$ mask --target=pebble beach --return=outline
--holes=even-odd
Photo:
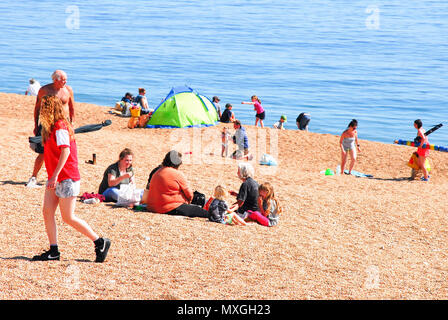
[[[95,231],[113,240],[106,263],[94,264],[94,248],[90,241],[65,224],[57,211],[58,232],[61,262],[29,262],[30,258],[49,247],[42,216],[42,203],[47,176],[44,167],[37,178],[41,188],[26,188],[36,155],[29,147],[28,137],[32,135],[35,97],[0,92],[0,142],[2,165],[0,169],[0,299],[104,299],[108,300],[249,299],[299,300],[306,299],[447,299],[448,187],[448,153],[431,151],[429,159],[432,168],[430,181],[410,180],[411,170],[406,164],[415,148],[393,144],[393,136],[390,144],[360,140],[361,149],[354,170],[374,176],[366,179],[348,175],[326,175],[322,172],[328,169],[335,171],[340,161],[339,136],[294,130],[261,129],[243,122],[248,133],[256,181],[272,183],[283,208],[278,226],[269,228],[253,223],[243,226],[222,225],[199,218],[187,218],[137,211],[104,203],[94,205],[77,202],[76,214],[88,222]],[[118,159],[119,152],[126,147],[133,149],[136,186],[144,189],[150,171],[159,164],[168,150],[175,149],[183,153],[183,164],[180,168],[190,183],[191,188],[211,196],[216,185],[221,184],[228,190],[238,190],[241,183],[237,176],[237,160],[221,157],[220,132],[225,125],[233,131],[230,124],[198,129],[127,129],[128,119],[110,114],[111,107],[75,102],[75,127],[112,120],[112,124],[98,131],[76,135],[82,192],[97,192],[104,170]],[[262,153],[269,153],[277,159],[278,166],[263,166],[258,163]],[[96,165],[87,163],[96,153]]]

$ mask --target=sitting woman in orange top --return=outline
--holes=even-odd
[[[173,150],[167,153],[162,163],[162,167],[155,172],[151,179],[148,192],[147,203],[147,210],[151,212],[192,217],[199,217],[208,218],[209,212],[196,205],[189,204],[193,197],[193,193],[189,187],[186,179],[182,172],[177,169],[182,163],[182,154]]]

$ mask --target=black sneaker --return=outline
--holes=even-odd
[[[110,239],[104,238],[102,238],[102,244],[95,246],[96,259],[95,262],[104,262],[104,261],[106,258],[108,251],[110,247],[111,243]]]
[[[43,261],[60,260],[60,252],[52,252],[49,250],[50,251],[46,251],[40,255],[37,255],[32,258],[31,261]]]

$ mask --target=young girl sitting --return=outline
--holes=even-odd
[[[229,209],[228,205],[224,199],[225,195],[225,191],[222,186],[218,185],[215,189],[214,194],[214,198],[211,202],[208,208],[209,214],[209,221],[225,224],[246,225],[246,222],[234,212],[236,208],[235,205]]]
[[[277,225],[279,220],[279,215],[282,211],[279,202],[275,197],[273,188],[270,183],[264,183],[259,186],[259,200],[258,198],[259,206],[259,211],[247,211],[251,214],[247,217],[255,221],[264,226],[271,227]]]

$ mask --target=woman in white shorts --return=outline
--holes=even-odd
[[[93,241],[95,246],[96,259],[95,262],[104,262],[111,243],[109,239],[105,238],[100,238],[85,221],[79,218],[74,214],[76,202],[76,198],[80,191],[80,176],[78,168],[77,149],[76,142],[74,138],[74,131],[71,125],[68,121],[60,99],[55,96],[46,96],[42,98],[42,103],[40,111],[40,119],[42,126],[42,142],[44,146],[44,161],[48,176],[44,198],[43,207],[43,213],[46,230],[50,245],[50,250],[46,251],[40,255],[34,256],[32,260],[37,261],[60,260],[60,255],[57,242],[57,231],[55,217],[55,213],[58,206],[59,206],[63,221]]]

